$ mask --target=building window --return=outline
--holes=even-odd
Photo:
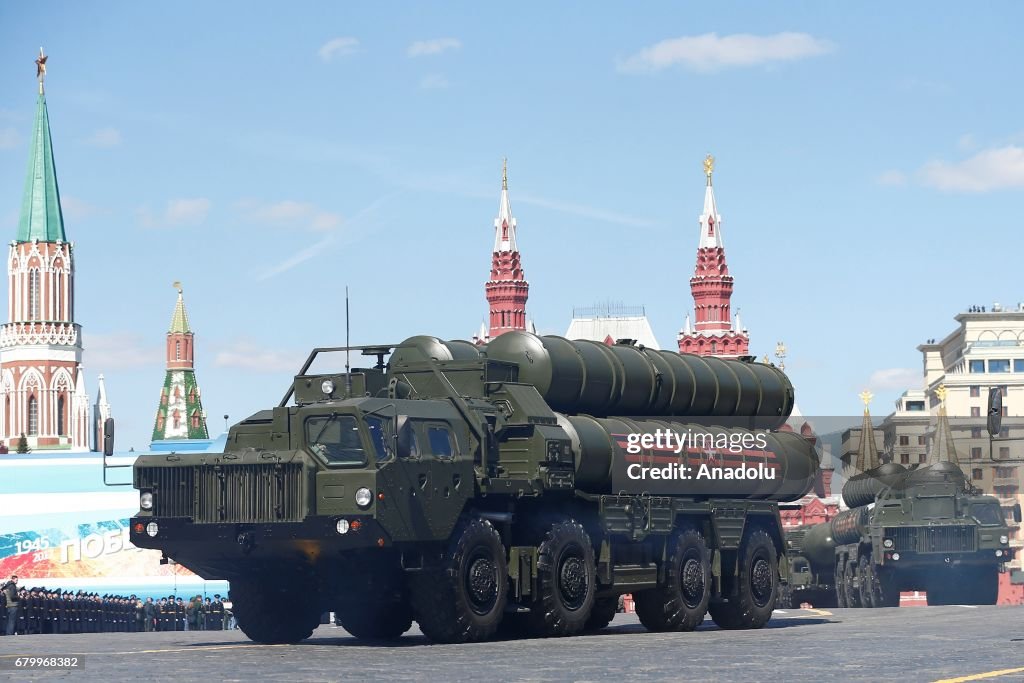
[[[197,430],[200,428],[200,415],[197,409],[196,411],[193,412],[191,417],[192,429]]]
[[[980,468],[973,468],[972,471],[972,480],[980,480],[983,478],[982,471]]]
[[[980,427],[971,427],[971,438],[976,439],[982,438],[982,433]]]
[[[1014,372],[1024,372],[1024,359],[1013,359],[1013,368]]]
[[[988,371],[991,373],[1006,373],[1010,372],[1010,361],[1007,359],[990,359],[988,362]]]
[[[969,395],[973,398],[980,397],[980,385],[971,385],[969,388],[970,392]]]
[[[31,270],[29,273],[29,320],[40,320],[40,274],[38,270]]]
[[[900,455],[900,460],[902,464],[909,464],[910,460],[910,455],[905,453]]]
[[[65,423],[65,400],[63,395],[58,397],[57,406],[57,434],[60,436],[66,436]]]
[[[1008,389],[1007,385],[1001,385],[998,387],[1000,391],[1001,397],[1006,398],[1008,393]]]
[[[165,418],[163,414],[159,412],[157,419],[156,430],[159,432],[163,432],[165,422]]]
[[[180,360],[181,358],[181,345],[180,341],[176,341],[175,346],[175,360]]]
[[[919,435],[918,438],[918,445],[923,447],[926,443],[926,437],[923,435]]]
[[[181,419],[180,411],[176,409],[173,414],[173,420],[172,422],[174,430],[180,429]]]
[[[38,435],[38,405],[36,397],[34,395],[29,397],[28,406],[28,435]]]
[[[1001,416],[1006,417],[1008,416],[1008,408],[1009,407],[1004,404],[1002,407],[1001,412]]]
[[[970,360],[968,365],[970,373],[985,373],[985,367],[984,360]]]
[[[925,409],[924,401],[906,401],[906,411],[918,411],[923,412]]]
[[[899,445],[904,446],[909,445],[909,436],[905,435],[901,435],[899,438]]]
[[[982,451],[981,447],[972,447],[970,452],[970,456],[972,460],[981,459]]]
[[[1000,446],[999,451],[999,459],[1009,459],[1009,446]]]
[[[971,417],[980,417],[980,407],[976,406],[972,406],[970,410],[971,410]]]
[[[713,354],[717,352],[717,342],[713,341],[712,341],[710,345],[710,352]]]
[[[918,455],[918,462],[921,463],[925,463],[927,459],[927,455],[922,453]]]
[[[1009,436],[1009,428],[1007,427],[1002,427],[999,432],[999,437],[1002,438],[1008,438]]]

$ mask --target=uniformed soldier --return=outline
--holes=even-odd
[[[224,617],[224,607],[220,594],[215,594],[211,609],[213,615],[213,619],[212,621],[214,630],[222,630],[225,628]]]

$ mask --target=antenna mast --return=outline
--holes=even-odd
[[[348,288],[346,285],[345,294],[345,314],[346,336],[346,397],[351,399],[352,387],[352,383],[350,365],[350,339],[349,304],[349,297]]]

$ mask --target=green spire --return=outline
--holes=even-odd
[[[17,236],[17,242],[27,242],[37,240],[47,242],[66,241],[53,154],[45,95],[40,91],[38,102],[25,188]]]
[[[171,333],[178,333],[187,334],[191,333],[187,315],[183,300],[183,291],[180,282],[175,282],[174,286],[178,291],[178,298],[175,306],[169,331]]]

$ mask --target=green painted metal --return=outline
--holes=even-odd
[[[55,166],[53,156],[51,137],[45,95],[39,95],[25,188],[17,235],[17,242],[30,242],[36,240],[47,242],[66,241]]]

